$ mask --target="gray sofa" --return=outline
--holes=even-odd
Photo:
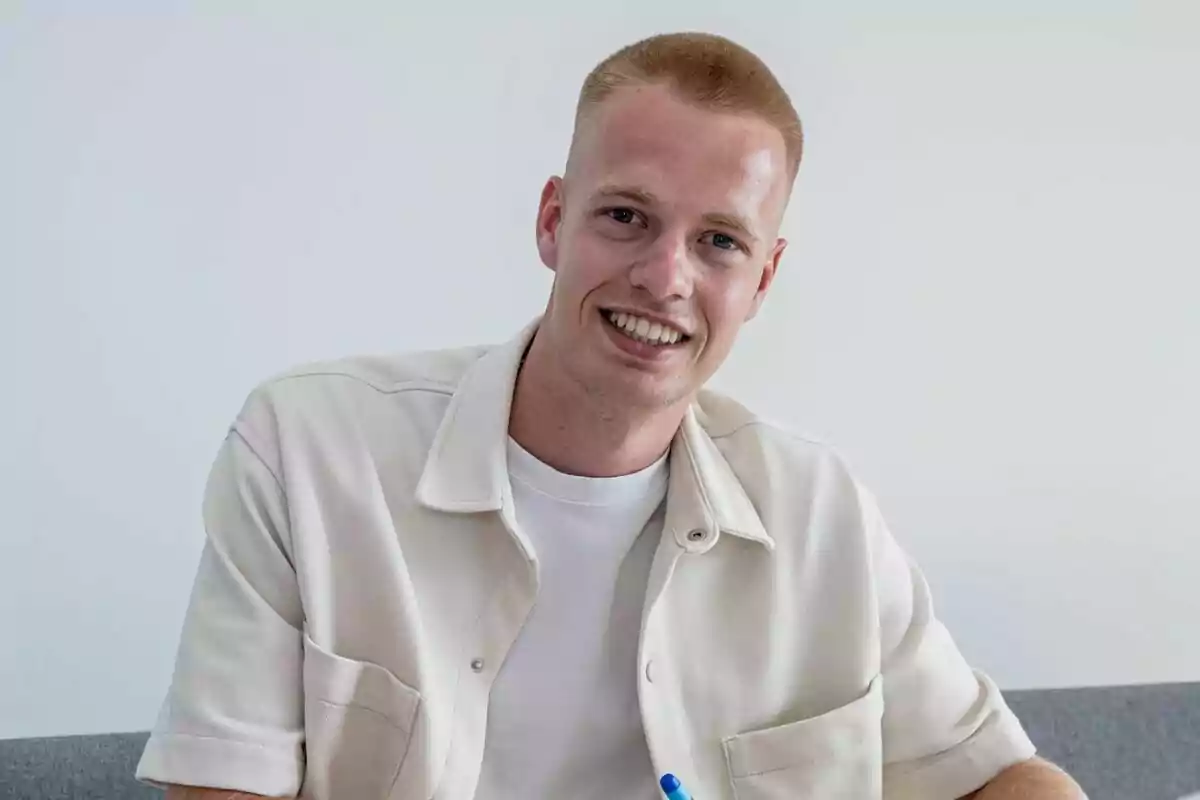
[[[1008,692],[1006,696],[1044,756],[1064,766],[1078,778],[1093,800],[1173,800],[1200,791],[1200,683],[1128,687],[1094,688]],[[0,740],[0,800],[131,800],[160,797],[158,791],[136,784],[131,776],[147,734],[129,733],[86,736]]]

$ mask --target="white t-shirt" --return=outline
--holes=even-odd
[[[476,800],[511,800],[515,798],[571,798],[575,800],[655,800],[660,797],[644,734],[637,693],[640,618],[653,555],[662,530],[661,508],[667,481],[666,458],[635,474],[611,478],[588,478],[563,474],[543,463],[509,439],[508,460],[517,523],[533,545],[538,564],[539,582],[535,606],[498,674],[491,693],[481,778]]]

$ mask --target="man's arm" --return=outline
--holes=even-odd
[[[205,490],[203,511],[206,539],[186,615],[170,688],[135,775],[142,781],[160,786],[223,787],[224,794],[199,796],[211,800],[242,796],[295,797],[305,776],[303,665],[304,612],[295,570],[286,494],[278,478],[276,443],[266,435],[258,437],[243,413],[220,450]]]
[[[1051,765],[1035,757],[1035,748],[993,681],[969,665],[934,612],[930,591],[924,576],[892,536],[871,494],[860,488],[864,522],[869,533],[878,606],[883,686],[885,696],[883,720],[883,795],[890,797],[959,797],[963,800],[1087,800],[1075,782]]]
[[[1086,800],[1086,795],[1078,784],[1058,767],[1040,758],[1035,758],[1007,768],[982,788],[967,796],[962,800]]]

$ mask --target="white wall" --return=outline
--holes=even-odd
[[[299,360],[506,338],[537,311],[550,282],[531,245],[539,185],[563,160],[577,82],[608,51],[652,31],[696,27],[728,33],[760,52],[790,89],[807,122],[810,146],[786,229],[793,242],[767,312],[750,329],[718,382],[777,419],[838,444],[879,494],[896,531],[922,562],[964,651],[1007,687],[1200,679],[1200,425],[1200,248],[1196,243],[1200,195],[1200,16],[1195,9],[1108,4],[996,3],[990,12],[947,3],[907,4],[904,16],[863,6],[836,16],[787,3],[610,0],[566,12],[548,3],[504,2],[504,12],[404,4],[234,3],[195,7],[112,1],[104,14],[41,2],[0,12],[0,350],[5,376],[0,394],[0,737],[146,728],[166,686],[202,531],[197,513],[204,476],[226,425],[253,383]]]

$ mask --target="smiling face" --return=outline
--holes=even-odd
[[[550,301],[538,332],[539,344],[555,354],[558,368],[592,395],[628,405],[662,407],[689,400],[726,358],[742,325],[756,314],[773,279],[786,242],[776,237],[791,184],[784,141],[778,130],[757,116],[710,111],[682,101],[664,85],[622,86],[590,112],[577,133],[564,179],[551,178],[543,189],[537,224],[538,248],[543,262],[556,273]]]

